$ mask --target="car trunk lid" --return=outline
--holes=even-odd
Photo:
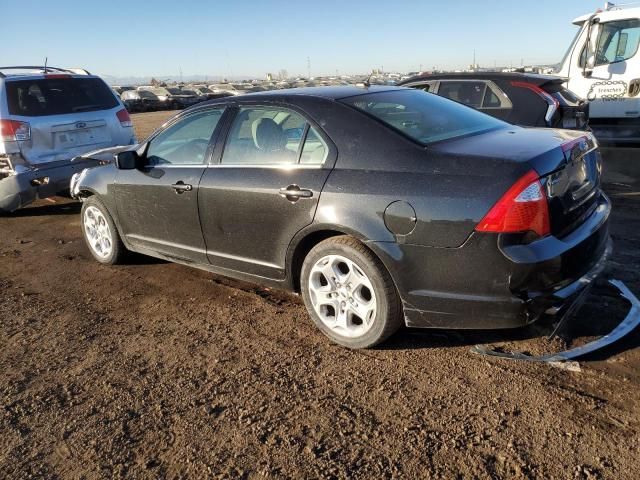
[[[544,187],[548,201],[552,234],[561,237],[568,234],[584,221],[594,209],[601,194],[600,181],[602,162],[596,141],[591,134],[568,130],[511,127],[497,130],[475,136],[473,142],[458,139],[442,142],[431,147],[443,152],[463,156],[492,159],[492,165],[500,165],[500,168],[492,168],[489,175],[512,175],[514,179],[532,169],[536,171]],[[496,192],[496,201],[505,192]]]

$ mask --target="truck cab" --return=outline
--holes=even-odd
[[[573,23],[579,27],[578,32],[558,67],[554,73],[567,79],[567,88],[590,102],[590,125],[599,140],[604,142],[627,143],[636,143],[640,141],[640,7],[617,6],[607,2],[604,9],[575,19]]]

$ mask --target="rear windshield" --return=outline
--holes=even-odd
[[[425,145],[431,143],[461,136],[480,133],[499,128],[509,126],[506,123],[458,103],[420,90],[406,89],[368,94],[345,98],[343,102],[367,113],[409,137]]]
[[[117,106],[118,102],[110,88],[101,80],[97,78],[45,78],[41,79],[10,81],[6,83],[8,105],[10,114],[24,116],[40,116],[66,114],[79,112],[112,109]]]

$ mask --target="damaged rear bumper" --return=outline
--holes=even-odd
[[[69,188],[69,181],[74,174],[88,168],[100,165],[97,160],[82,158],[78,160],[70,160],[58,161],[39,165],[21,166],[13,170],[5,177],[0,179],[0,212],[12,212],[27,205],[40,198],[47,198],[58,194],[67,192]]]

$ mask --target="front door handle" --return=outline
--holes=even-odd
[[[186,184],[182,181],[179,181],[175,184],[171,185],[171,187],[175,190],[176,194],[181,194],[188,191],[192,191],[193,189],[192,185],[190,184]]]
[[[297,185],[294,184],[280,189],[279,192],[280,196],[281,196],[292,202],[294,202],[302,198],[309,198],[313,197],[313,192],[308,189],[302,189]]]

